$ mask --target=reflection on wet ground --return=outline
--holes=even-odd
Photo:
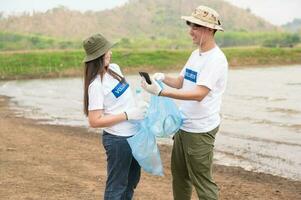
[[[241,166],[246,169],[270,173],[296,179],[301,181],[301,94],[301,87],[300,82],[301,66],[294,66],[290,67],[272,68],[268,69],[260,68],[230,71],[227,91],[224,98],[222,111],[223,121],[220,134],[217,136],[216,145],[216,158],[218,163],[232,165]]]
[[[215,146],[215,162],[221,164],[235,166],[240,166],[248,170],[258,171],[283,176],[301,181],[301,85],[300,80],[301,66],[292,66],[268,68],[261,68],[230,70],[227,90],[224,96],[222,111],[222,115],[223,121],[221,125],[221,130],[217,136]],[[82,80],[77,78],[66,79],[14,81],[0,83],[0,94],[13,97],[13,101],[12,105],[17,109],[20,115],[25,115],[29,117],[39,119],[44,122],[55,124],[62,124],[74,126],[87,126],[87,122],[82,113]],[[133,91],[139,87],[139,76],[128,76],[128,80],[132,87]],[[172,143],[171,139],[160,139],[159,143]],[[149,98],[146,94],[144,98]]]

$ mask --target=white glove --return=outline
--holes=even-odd
[[[165,74],[163,73],[156,73],[151,77],[154,79],[159,81],[163,81],[165,78]]]
[[[162,90],[162,89],[158,83],[152,78],[151,79],[152,84],[148,84],[144,79],[141,81],[141,87],[148,92],[154,95],[158,96]]]
[[[145,116],[148,108],[148,104],[146,102],[144,103],[139,103],[139,105],[135,107],[131,108],[125,112],[127,116],[127,120],[140,120],[144,119]]]

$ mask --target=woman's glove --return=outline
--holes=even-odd
[[[159,96],[160,92],[161,94],[162,89],[160,85],[152,78],[151,79],[152,84],[145,83],[147,82],[143,79],[142,79],[141,83],[141,87],[148,92],[154,95]]]
[[[148,108],[148,104],[145,102],[143,103],[138,103],[140,104],[136,107],[128,109],[125,113],[127,117],[127,120],[140,120],[144,119],[145,116]]]
[[[151,77],[154,79],[159,81],[163,81],[165,78],[165,74],[163,73],[156,73]]]

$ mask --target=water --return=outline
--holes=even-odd
[[[249,170],[263,172],[286,177],[301,181],[301,75],[301,65],[297,66],[287,66],[279,67],[230,70],[227,91],[224,96],[222,111],[222,117],[223,119],[220,131],[217,136],[215,146],[215,162],[220,164],[232,166],[239,166]],[[82,112],[82,79],[78,78],[68,78],[64,79],[34,80],[0,82],[0,94],[12,97],[11,105],[16,109],[20,115],[36,119],[40,119],[43,123],[58,124],[88,127],[87,121]],[[128,76],[128,80],[131,85],[133,90],[139,88],[139,82],[140,78],[137,76]],[[173,142],[169,139],[165,139],[158,142],[170,144]],[[144,98],[148,98],[147,94]]]

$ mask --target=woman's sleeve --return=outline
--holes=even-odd
[[[89,102],[88,110],[90,111],[95,110],[99,110],[104,108],[103,103],[104,105],[104,95],[102,85],[100,81],[93,81],[90,85],[88,90]]]

